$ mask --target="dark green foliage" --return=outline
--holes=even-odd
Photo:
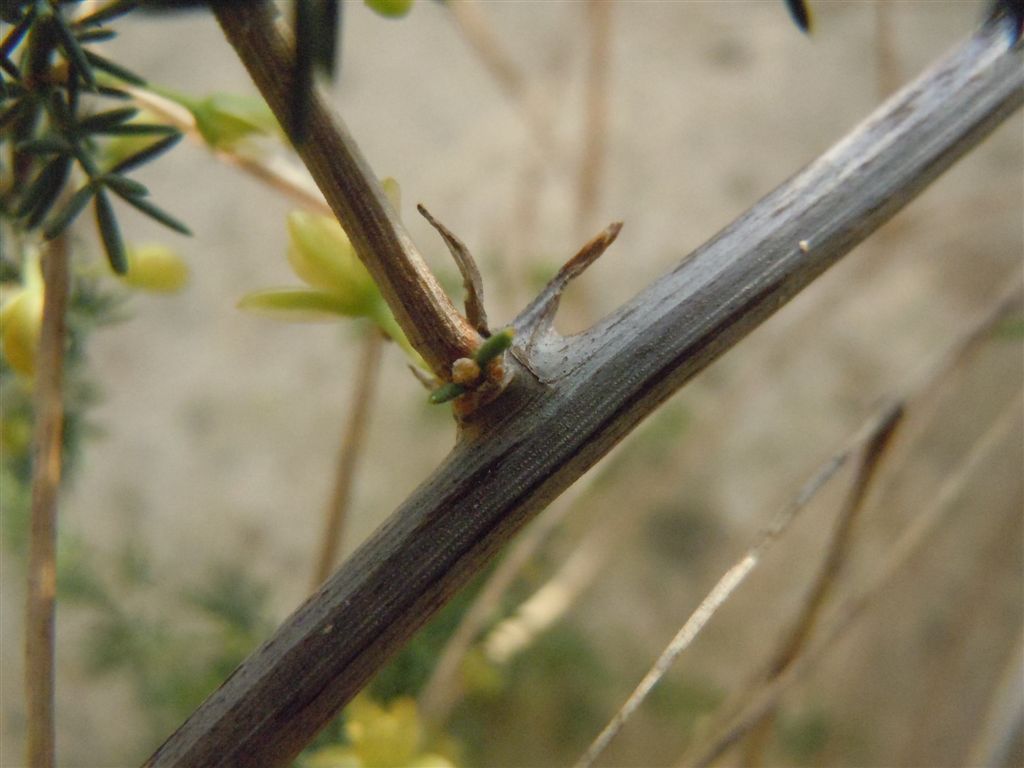
[[[102,108],[103,99],[123,100],[128,95],[117,83],[144,84],[142,77],[86,47],[112,38],[114,31],[101,25],[131,10],[138,3],[116,1],[73,23],[64,15],[71,5],[52,1],[4,3],[3,18],[13,26],[0,43],[0,82],[5,103],[0,116],[0,137],[8,147],[10,172],[0,186],[0,213],[26,232],[42,227],[46,238],[57,237],[92,201],[100,237],[112,268],[119,273],[126,269],[123,241],[113,205],[105,190],[112,191],[159,222],[187,235],[187,228],[151,203],[135,204],[148,190],[122,175],[156,158],[176,142],[179,134],[172,126],[132,123],[139,111],[131,107]],[[156,136],[155,142],[104,172],[102,138],[127,135]],[[88,178],[73,195],[67,187],[75,182],[75,166]]]
[[[787,6],[791,15],[798,26],[805,32],[809,32],[811,25],[810,13],[805,0],[785,0]]]

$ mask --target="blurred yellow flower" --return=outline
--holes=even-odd
[[[160,293],[173,293],[179,291],[187,284],[189,277],[189,268],[177,252],[166,246],[159,244],[145,244],[129,247],[127,251],[128,270],[120,279],[127,285],[151,292]]]
[[[26,376],[33,376],[42,320],[43,302],[43,282],[38,251],[32,251],[26,259],[21,284],[5,295],[0,306],[0,342],[4,358],[15,371]]]

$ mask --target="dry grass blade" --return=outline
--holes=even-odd
[[[816,586],[812,588],[803,618],[795,626],[789,642],[781,648],[776,660],[774,676],[781,676],[797,656],[811,630],[838,567],[843,559],[852,521],[863,499],[878,462],[897,424],[906,410],[928,404],[953,371],[961,368],[990,336],[994,327],[1021,302],[1021,291],[1015,287],[1003,297],[943,356],[942,360],[914,385],[903,398],[876,414],[806,482],[790,504],[779,512],[771,526],[735,565],[724,574],[687,621],[619,711],[597,737],[577,764],[577,768],[584,768],[593,764],[655,685],[718,609],[757,565],[764,553],[790,526],[801,512],[858,450],[864,452],[851,493],[847,497],[830,553]]]
[[[876,570],[868,585],[856,595],[845,600],[836,611],[836,617],[789,667],[770,682],[750,694],[740,712],[712,740],[685,755],[680,764],[688,766],[709,766],[754,728],[777,704],[784,692],[812,666],[814,662],[835,646],[844,633],[872,607],[884,593],[891,582],[918,552],[938,524],[951,509],[967,482],[996,449],[1000,447],[1018,425],[1021,417],[1020,399],[1014,399],[974,444],[955,473],[947,477],[932,500],[908,526],[892,548],[886,561]]]
[[[839,514],[837,524],[822,566],[791,629],[783,639],[769,664],[765,679],[770,680],[784,672],[803,651],[821,616],[824,607],[833,591],[852,544],[854,526],[885,453],[904,413],[900,406],[894,406],[886,413],[861,451],[854,478],[845,498]],[[749,735],[745,752],[745,765],[756,766],[763,764],[763,755],[775,721],[775,710],[766,714]]]
[[[1015,743],[1019,745],[1024,727],[1024,632],[1022,632],[1012,647],[1000,676],[1000,681],[993,694],[990,705],[982,719],[977,738],[964,765],[991,766],[1004,766],[1012,764]]]
[[[332,215],[332,211],[319,191],[313,184],[306,173],[280,157],[270,155],[247,153],[235,149],[211,147],[199,131],[194,117],[187,109],[173,101],[140,87],[125,87],[137,104],[155,115],[160,121],[173,126],[189,137],[189,139],[208,148],[216,159],[228,165],[234,166],[287,196],[305,208],[326,215]]]
[[[61,475],[61,452],[63,421],[62,382],[69,280],[67,242],[63,235],[50,242],[42,261],[45,297],[41,333],[36,363],[31,514],[25,642],[27,733],[27,763],[34,767],[47,768],[55,763],[54,687],[56,576],[57,504]]]

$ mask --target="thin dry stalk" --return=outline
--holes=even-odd
[[[770,681],[785,671],[804,650],[822,614],[823,609],[832,593],[848,555],[853,539],[854,524],[859,515],[887,448],[903,415],[902,408],[896,407],[888,412],[861,451],[854,477],[839,514],[835,530],[822,566],[791,629],[783,639],[769,664],[764,680]],[[765,751],[775,722],[776,710],[772,708],[749,733],[744,754],[744,764],[752,767],[762,765]]]
[[[348,420],[339,450],[333,487],[324,515],[324,529],[321,539],[321,548],[312,579],[311,589],[315,590],[331,573],[341,548],[343,531],[351,501],[354,474],[365,443],[366,430],[379,375],[383,337],[375,327],[367,330],[362,339],[360,357],[356,371],[356,383],[352,395]]]
[[[564,165],[552,132],[550,121],[535,94],[531,92],[526,77],[507,51],[477,0],[460,0],[456,2],[445,3],[458,31],[508,97],[518,106],[548,169],[558,169]]]
[[[947,477],[932,500],[907,527],[891,550],[884,564],[874,571],[874,576],[858,594],[845,600],[836,611],[836,617],[811,645],[780,675],[751,693],[741,711],[712,739],[698,748],[687,752],[679,765],[702,767],[711,765],[758,724],[765,715],[776,707],[782,695],[846,634],[857,621],[886,594],[891,583],[918,553],[938,524],[952,510],[966,483],[1018,426],[1022,415],[1019,398],[1014,398],[971,448],[956,472]]]
[[[437,727],[443,725],[463,693],[460,671],[463,660],[474,642],[501,607],[502,600],[522,570],[585,494],[589,491],[599,474],[590,473],[575,484],[542,514],[534,524],[518,539],[495,569],[447,642],[419,699],[419,710],[424,719]]]
[[[989,705],[984,716],[980,721],[977,738],[970,750],[964,765],[979,766],[1000,766],[1011,765],[1014,743],[1019,743],[1024,727],[1024,631],[1011,648]]]
[[[601,182],[605,165],[609,107],[609,83],[611,26],[613,5],[612,0],[590,0],[585,7],[589,44],[585,89],[585,110],[583,124],[582,148],[577,191],[577,230],[582,234],[589,230],[597,207]]]
[[[717,611],[743,582],[759,562],[759,554],[751,551],[726,572],[692,614],[630,696],[576,764],[574,768],[587,768],[593,764],[684,650],[689,647],[695,638]]]
[[[340,121],[315,92],[311,94],[306,138],[295,148],[373,278],[407,339],[437,376],[449,381],[453,361],[461,357],[470,357],[481,342],[480,336],[456,309],[420,255],[359,148]],[[273,7],[267,2],[213,4],[213,10],[227,38],[281,125],[289,126],[296,83],[293,51],[277,28]]]
[[[332,215],[332,211],[305,171],[296,167],[284,158],[269,154],[248,152],[234,148],[213,148],[203,137],[192,114],[178,103],[143,88],[126,87],[135,103],[157,117],[160,121],[173,126],[186,135],[190,140],[207,148],[216,159],[239,169],[280,192],[306,208],[327,215]]]
[[[660,679],[718,609],[735,591],[757,565],[765,553],[788,529],[798,516],[857,451],[864,451],[865,460],[874,453],[873,465],[882,454],[869,446],[885,447],[901,414],[912,408],[917,412],[920,406],[930,406],[935,398],[935,391],[947,382],[951,373],[962,369],[977,351],[982,342],[989,338],[994,327],[1021,302],[1020,288],[1014,288],[999,300],[942,358],[929,372],[910,388],[902,399],[871,417],[860,430],[807,481],[793,500],[779,512],[771,526],[733,567],[723,575],[673,639],[645,677],[577,763],[577,768],[591,766],[607,747]],[[861,497],[865,492],[874,468],[862,460],[854,487],[862,483]],[[856,502],[856,491],[847,498],[847,508]],[[683,764],[688,765],[691,761],[684,757]],[[778,676],[787,674],[785,668]]]
[[[614,543],[621,540],[616,538],[617,530],[605,524],[575,547],[555,574],[518,606],[514,613],[494,627],[482,643],[486,656],[492,663],[505,664],[528,647],[542,633],[562,617],[580,595],[592,584]]]
[[[25,641],[27,736],[27,763],[34,768],[49,768],[55,764],[55,733],[54,710],[57,505],[61,474],[61,452],[63,421],[62,386],[66,313],[69,289],[68,251],[66,238],[62,236],[51,241],[43,255],[44,302],[41,333],[36,363],[31,514],[29,549]]]

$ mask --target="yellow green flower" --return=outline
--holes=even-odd
[[[361,695],[355,699],[346,710],[346,732],[349,742],[348,746],[334,745],[317,750],[304,761],[305,768],[454,768],[454,763],[445,756],[426,750],[423,726],[414,699],[405,697],[394,700],[385,707]]]
[[[127,285],[151,292],[160,293],[173,293],[179,291],[187,284],[189,277],[189,269],[178,253],[170,248],[160,244],[145,244],[129,247],[127,251],[128,270],[120,279]]]
[[[287,221],[289,240],[287,256],[293,271],[307,285],[266,289],[249,293],[238,302],[240,308],[261,313],[283,321],[296,322],[335,321],[343,317],[368,319],[402,347],[416,364],[426,366],[405,338],[369,273],[358,258],[349,239],[337,221],[330,217],[297,210],[289,215]]]
[[[42,320],[43,304],[43,283],[38,252],[34,251],[26,259],[21,284],[4,294],[0,307],[0,347],[7,362],[16,372],[29,377],[34,374]]]

